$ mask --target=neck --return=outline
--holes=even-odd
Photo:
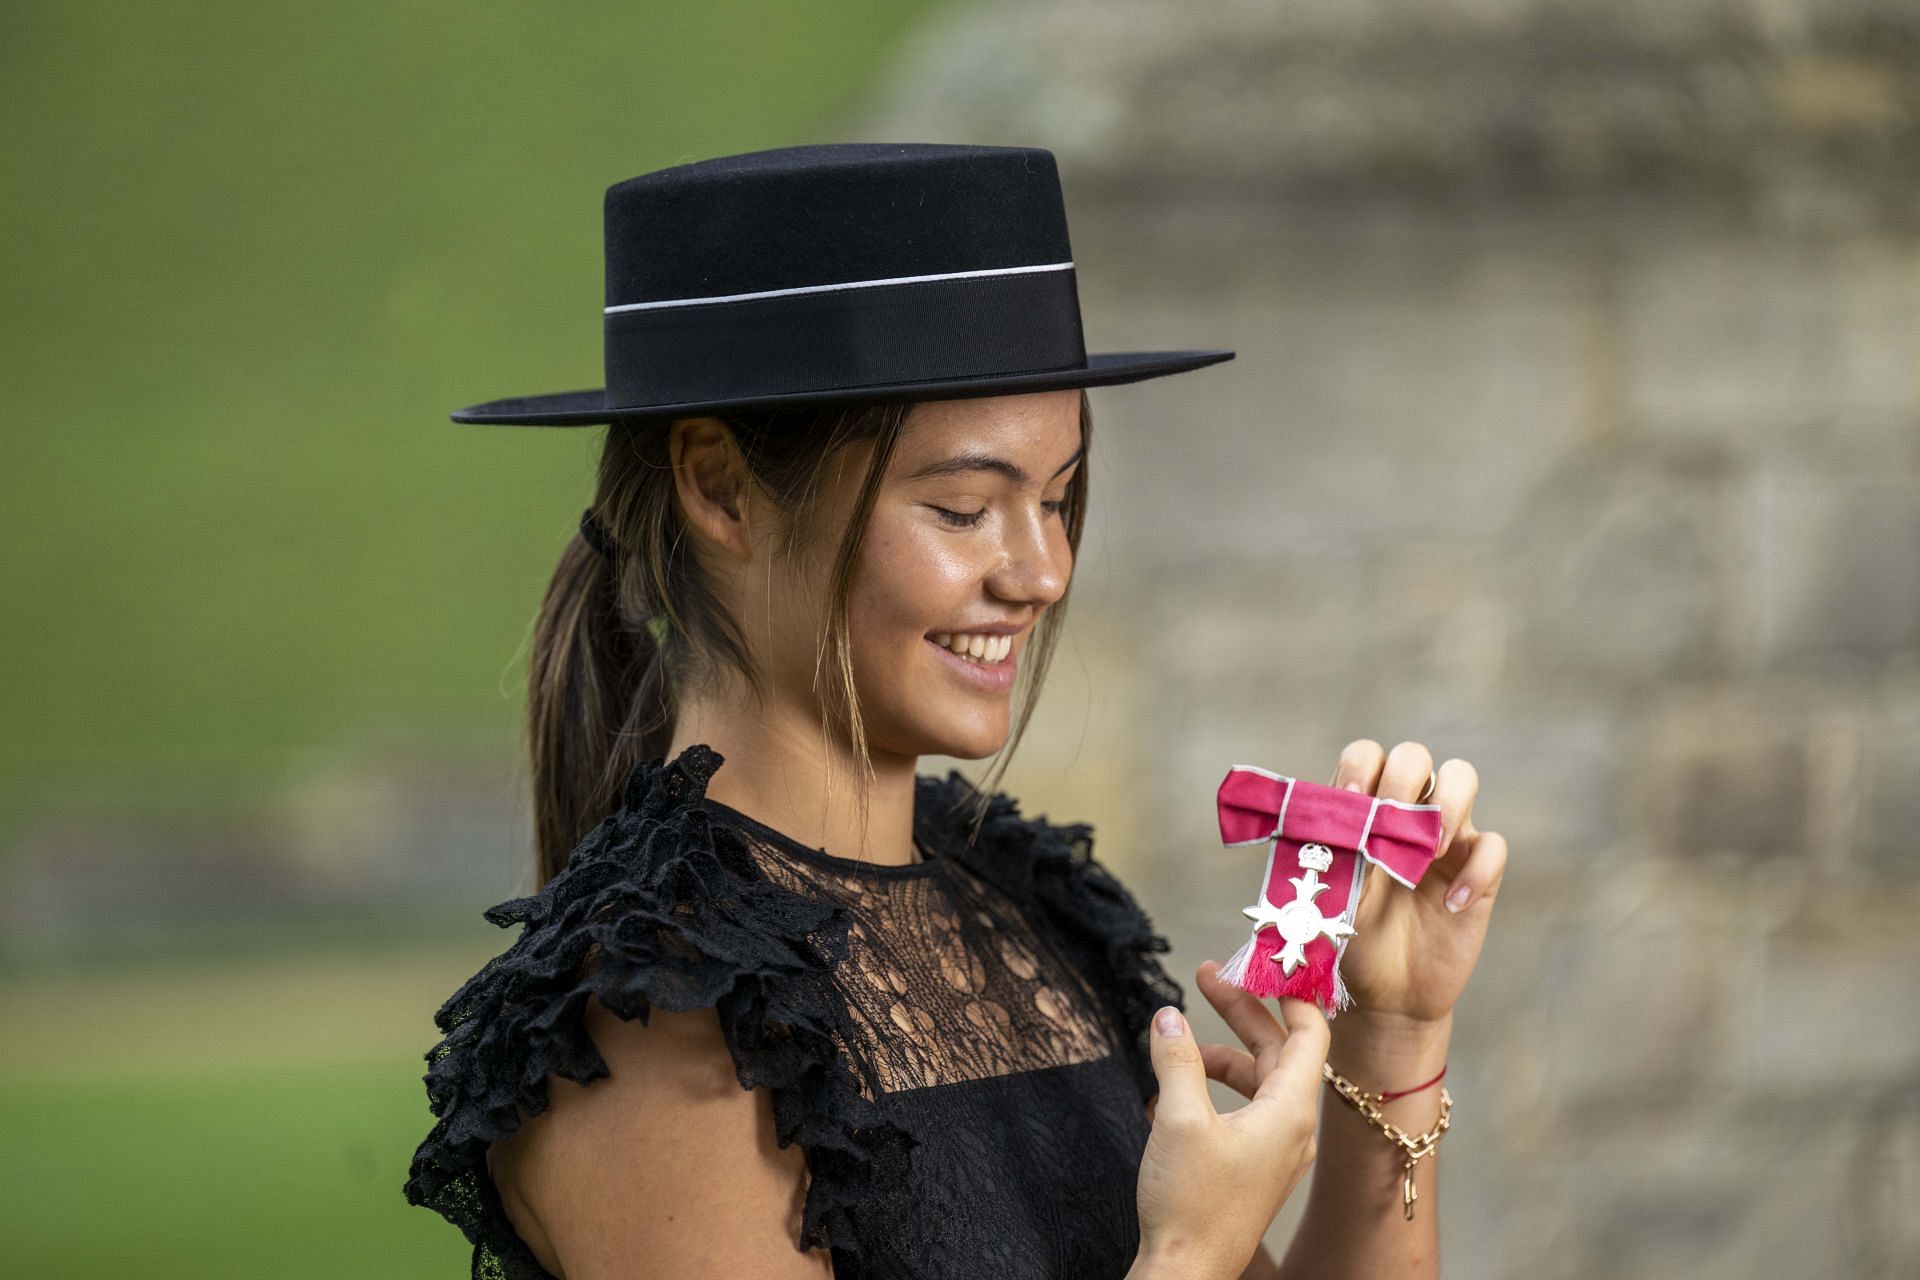
[[[692,700],[678,709],[669,760],[694,743],[706,743],[725,759],[708,784],[707,795],[799,841],[835,855],[887,866],[918,862],[913,843],[916,757],[873,753],[865,823],[859,809],[858,771],[847,742],[836,737],[825,742],[818,718],[796,710],[745,709]]]

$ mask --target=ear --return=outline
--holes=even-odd
[[[679,419],[672,422],[669,447],[677,499],[687,524],[743,561],[751,559],[752,548],[748,498],[751,485],[746,461],[730,428],[717,417]]]

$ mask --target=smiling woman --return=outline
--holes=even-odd
[[[1086,388],[1200,368],[1230,351],[1085,353],[1053,157],[1040,149],[849,143],[729,157],[639,177],[608,192],[607,388],[475,405],[457,421],[608,425],[595,496],[548,589],[534,634],[528,718],[538,852],[537,891],[487,913],[522,934],[443,1005],[426,1084],[437,1122],[414,1156],[406,1195],[456,1222],[474,1244],[474,1276],[579,1279],[707,1274],[905,1278],[1238,1276],[1308,1161],[1326,1026],[1294,1011],[1285,1047],[1262,1049],[1265,1103],[1224,1124],[1206,1101],[1206,1067],[1175,1009],[1184,999],[1155,957],[1169,948],[1132,896],[1092,855],[1092,828],[1026,817],[995,785],[1029,721],[1060,629],[1086,512],[1093,417]],[[916,772],[927,754],[996,759],[982,784]]]
[[[531,676],[530,732],[541,884],[560,870],[576,843],[607,813],[621,784],[639,761],[668,754],[672,741],[734,741],[739,730],[785,742],[845,740],[856,766],[848,772],[864,803],[878,751],[897,780],[900,762],[925,753],[972,759],[1002,752],[984,786],[993,786],[1030,718],[1056,640],[1088,496],[1084,458],[1094,419],[1083,390],[1028,395],[779,410],[609,427],[593,517],[617,551],[611,562],[579,538],[564,551],[536,627]],[[1017,717],[1006,694],[1023,667],[1029,676]],[[1008,652],[986,663],[987,636],[1002,638]],[[813,781],[825,789],[840,779],[824,768]]]

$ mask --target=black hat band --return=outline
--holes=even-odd
[[[604,311],[606,394],[611,406],[671,404],[927,380],[993,376],[1085,368],[1086,357],[1072,262],[801,287],[740,295],[610,305]]]

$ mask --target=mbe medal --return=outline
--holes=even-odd
[[[1339,974],[1339,961],[1356,930],[1355,920],[1369,864],[1377,867],[1398,882],[1412,889],[1437,855],[1443,822],[1439,805],[1400,802],[1282,776],[1251,766],[1235,765],[1220,785],[1217,806],[1222,842],[1227,845],[1268,844],[1269,851],[1258,899],[1242,913],[1255,923],[1251,936],[1219,972],[1223,981],[1263,997],[1291,996],[1314,1001],[1330,1018],[1353,1003]]]

